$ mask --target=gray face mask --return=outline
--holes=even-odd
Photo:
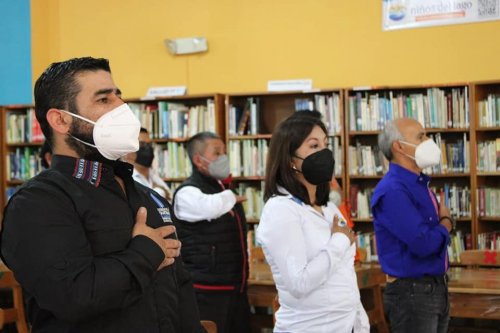
[[[220,155],[216,160],[212,161],[207,160],[207,159],[202,156],[201,156],[205,161],[209,162],[208,169],[209,174],[213,177],[217,179],[222,180],[228,177],[230,173],[230,169],[228,156],[226,155]]]

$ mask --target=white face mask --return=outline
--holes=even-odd
[[[431,138],[417,145],[401,140],[399,140],[400,142],[411,146],[416,147],[415,153],[415,157],[405,154],[407,156],[415,160],[418,167],[422,169],[429,167],[434,166],[440,163],[441,159],[441,150],[437,145]]]
[[[93,132],[93,137],[95,145],[81,140],[71,135],[71,137],[82,143],[97,149],[101,155],[110,160],[116,160],[129,153],[138,151],[139,147],[139,135],[141,124],[128,105],[129,104],[123,104],[119,106],[103,115],[95,122],[76,114],[63,110],[59,110],[78,118],[94,125]]]
[[[208,167],[208,171],[211,176],[217,179],[222,180],[228,177],[230,173],[230,169],[228,156],[226,155],[220,155],[216,160],[212,161],[210,161],[204,157],[200,155],[200,157],[209,163]]]

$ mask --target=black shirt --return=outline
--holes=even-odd
[[[144,236],[131,237],[138,207],[144,206],[147,210],[147,224],[154,228],[170,223],[170,205],[153,191],[132,180],[132,165],[120,161],[107,164],[55,155],[52,161],[52,167],[29,181],[16,192],[5,209],[1,239],[1,250],[4,261],[13,272],[26,293],[28,317],[32,324],[34,332],[192,332],[204,331],[200,325],[198,312],[190,278],[184,269],[179,257],[174,264],[159,271],[156,270],[164,258],[163,251],[155,242]],[[114,175],[123,179],[127,194],[122,190]]]

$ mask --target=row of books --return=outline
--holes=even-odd
[[[447,248],[449,261],[451,263],[460,263],[460,254],[466,250],[472,249],[472,233],[464,233],[460,230],[458,230],[450,236],[450,243]],[[360,261],[367,262],[378,261],[378,256],[376,240],[376,235],[372,232],[364,233],[358,232],[356,240],[357,248],[363,250],[360,256]]]
[[[371,198],[374,192],[374,188],[361,188],[358,184],[354,184],[350,186],[349,193],[349,201],[351,208],[351,217],[356,218],[363,219],[372,218],[371,205],[370,207]]]
[[[229,141],[228,150],[230,165],[230,171],[234,178],[242,176],[246,177],[253,176],[264,176],[265,174],[266,161],[268,152],[268,140],[264,139],[260,139],[256,140],[233,140]]]
[[[439,164],[435,166],[425,169],[424,172],[428,174],[437,174],[458,173],[469,172],[470,168],[470,155],[469,142],[465,132],[462,140],[452,143],[446,143],[446,140],[442,139],[440,133],[430,136],[441,148],[441,152],[442,156]],[[353,176],[359,175],[366,176],[381,175],[386,173],[388,169],[388,162],[381,151],[378,146],[362,145],[357,139],[356,146],[348,147],[349,169],[349,174]]]
[[[376,237],[375,233],[371,232],[365,233],[357,232],[356,243],[358,249],[362,249],[359,260],[363,262],[367,262],[378,261],[378,255],[377,250]]]
[[[447,143],[446,140],[441,138],[441,133],[437,133],[434,135],[430,135],[430,138],[435,141],[441,150],[441,159],[439,164],[435,166],[427,168],[423,171],[427,174],[436,174],[459,173],[466,173],[470,171],[470,150],[469,141],[466,133],[463,133],[463,138],[453,143]]]
[[[500,217],[500,188],[482,187],[477,189],[478,206],[477,204],[478,210],[478,215],[481,217]]]
[[[153,103],[129,103],[130,107],[143,126],[148,130],[153,139],[170,139],[191,137],[197,133],[205,131],[216,132],[216,124],[215,105],[213,99],[207,99],[205,105],[197,105],[191,106],[180,103],[176,103],[165,101],[161,101]]]
[[[10,199],[19,188],[21,186],[14,186],[10,187],[10,186],[6,188],[6,197],[7,201]]]
[[[471,192],[468,186],[461,187],[453,183],[451,184],[446,183],[440,188],[434,187],[429,187],[437,196],[438,202],[440,199],[440,194],[443,193],[445,200],[445,205],[449,208],[451,216],[455,218],[460,218],[471,217]]]
[[[485,141],[477,143],[477,154],[478,154],[477,158],[478,162],[477,169],[480,172],[500,172],[500,137],[495,140]]]
[[[478,102],[479,123],[480,127],[500,127],[500,95],[493,94],[489,94],[486,99]]]
[[[492,232],[487,232],[478,234],[478,249],[481,250],[500,250],[500,231],[490,231]]]
[[[471,195],[470,190],[467,186],[463,187],[452,184],[445,183],[441,188],[431,187],[431,190],[436,193],[444,193],[445,202],[453,217],[458,218],[471,216]],[[349,200],[351,208],[351,217],[363,219],[372,218],[370,203],[375,188],[363,188],[356,184],[351,184],[349,192]]]
[[[349,168],[349,174],[353,176],[360,175],[366,176],[369,175],[381,175],[387,172],[389,164],[387,160],[378,146],[363,145],[358,141],[356,141],[356,146],[349,146],[348,150]]]
[[[243,202],[244,209],[247,219],[260,219],[264,203],[264,199],[263,195],[264,191],[262,187],[263,187],[263,183],[261,183],[261,187],[252,186],[247,183],[239,183],[236,189],[238,195],[244,195],[247,200]]]
[[[40,148],[28,147],[18,147],[12,152],[7,153],[6,158],[6,173],[8,180],[27,180],[33,177],[37,174],[43,170],[41,163],[41,159],[39,156]]]
[[[472,233],[464,233],[460,230],[458,230],[450,235],[450,242],[447,249],[448,253],[448,258],[450,263],[461,263],[460,257],[461,253],[466,250],[472,250]]]
[[[6,137],[7,142],[12,144],[17,143],[40,142],[44,142],[44,137],[39,123],[36,118],[35,111],[32,107],[23,112],[7,112],[6,117],[6,122],[7,126]]]
[[[251,97],[247,99],[243,108],[235,105],[230,105],[229,108],[228,130],[230,136],[243,135],[255,135],[259,134],[259,127],[260,99],[256,97]]]
[[[184,144],[176,142],[168,142],[164,144],[158,144],[154,146],[155,157],[153,161],[152,168],[157,171],[160,177],[165,178],[184,178],[189,176],[192,171],[192,166],[186,151]]]
[[[385,126],[385,122],[398,118],[405,117],[417,119],[426,128],[469,128],[469,116],[468,89],[465,87],[444,90],[439,88],[427,88],[425,93],[411,93],[406,95],[401,92],[394,91],[374,92],[358,92],[353,96],[348,96],[349,128],[352,131],[371,131],[382,130]]]
[[[303,98],[295,99],[295,111],[301,111],[316,110],[321,114],[329,135],[333,135],[341,133],[342,125],[340,103],[340,97],[338,93],[333,93],[330,95],[324,95],[316,94],[313,99]]]

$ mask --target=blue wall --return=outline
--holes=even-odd
[[[30,6],[30,0],[0,0],[0,105],[13,104],[32,104],[32,81],[31,46],[31,29]]]

